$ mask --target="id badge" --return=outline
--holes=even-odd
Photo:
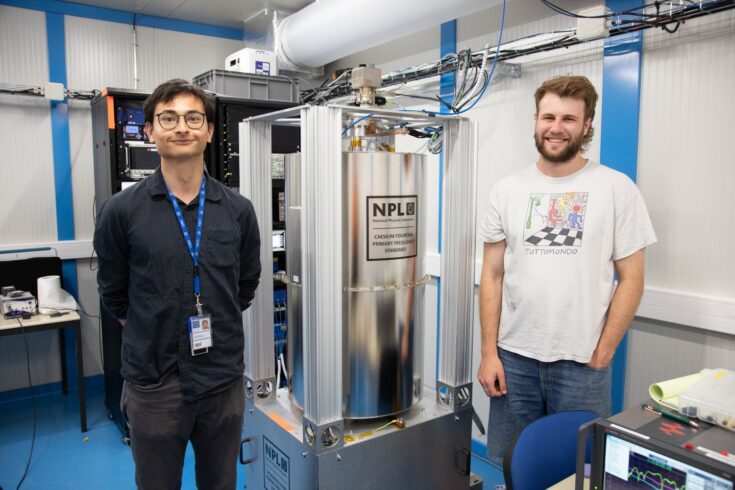
[[[192,356],[194,356],[207,353],[209,348],[213,346],[212,327],[211,315],[195,315],[188,318],[188,329]]]

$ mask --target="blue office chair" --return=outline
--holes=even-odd
[[[578,428],[585,423],[598,418],[594,412],[584,411],[566,411],[545,416],[533,422],[520,432],[508,446],[504,455],[503,470],[507,490],[528,490],[545,489],[574,474],[576,469],[577,437]],[[591,444],[587,443],[585,461],[590,462]]]

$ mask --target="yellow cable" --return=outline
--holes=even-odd
[[[397,419],[395,419],[389,422],[377,429],[371,432],[377,432],[384,429],[397,422]]]

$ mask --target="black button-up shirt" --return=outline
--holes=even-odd
[[[202,236],[198,260],[203,310],[212,317],[213,345],[207,354],[192,356],[187,329],[187,317],[196,314],[193,280],[193,262],[167,193],[160,167],[155,173],[137,184],[113,196],[100,211],[94,236],[94,247],[99,258],[98,285],[102,302],[115,318],[128,320],[123,328],[121,360],[123,377],[130,382],[142,386],[156,384],[169,374],[179,371],[185,399],[191,400],[223,390],[244,373],[243,352],[244,342],[242,313],[253,299],[261,271],[259,229],[251,202],[206,174],[206,192]],[[199,200],[198,195],[191,204],[179,203],[190,234],[194,241]]]

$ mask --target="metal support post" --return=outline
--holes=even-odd
[[[310,449],[317,453],[343,445],[342,418],[342,216],[341,188],[342,184],[342,159],[341,148],[342,110],[337,107],[305,107],[301,111],[302,171],[301,188],[302,204],[301,238],[302,242],[303,306],[304,349],[303,353],[305,394],[304,405],[304,439]]]
[[[440,267],[442,282],[440,303],[441,309],[439,367],[437,384],[438,402],[455,410],[470,403],[472,376],[471,369],[474,310],[474,273],[475,251],[476,140],[477,124],[465,119],[455,119],[444,123],[444,168],[442,250]]]
[[[270,275],[272,267],[272,225],[271,144],[271,122],[247,121],[240,123],[240,193],[252,202],[259,224],[261,248],[260,253],[262,272],[260,283],[251,307],[243,313],[245,344],[244,360],[245,364],[246,389],[248,398],[268,398],[275,394],[275,370],[273,320],[274,316],[273,295],[273,282]]]

